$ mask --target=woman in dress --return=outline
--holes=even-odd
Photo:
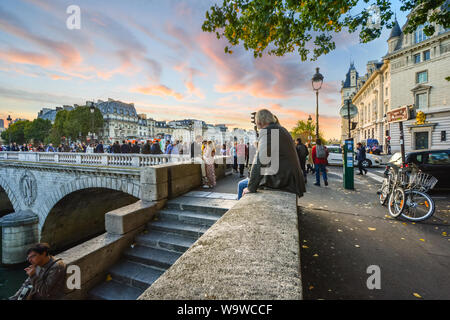
[[[215,166],[214,161],[215,153],[215,149],[213,145],[212,141],[208,141],[205,150],[203,157],[205,162],[207,182],[203,187],[206,188],[214,188],[216,185]]]

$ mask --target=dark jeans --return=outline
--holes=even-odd
[[[363,160],[359,160],[358,163],[358,167],[360,175],[361,173],[362,175],[364,170],[367,174],[367,169],[364,168],[362,164]]]
[[[241,176],[243,176],[244,170],[244,166],[246,165],[242,164],[239,164],[239,171]]]
[[[235,172],[236,171],[237,171],[238,166],[237,157],[236,155],[234,158],[233,168]]]
[[[305,181],[306,181],[307,177],[306,167],[306,163],[305,162],[301,162],[300,160],[300,165],[302,170]]]
[[[327,179],[326,166],[323,164],[315,164],[316,182],[318,184],[320,184],[320,171],[322,171],[323,180],[326,181],[327,181]]]

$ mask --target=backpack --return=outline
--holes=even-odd
[[[326,154],[325,147],[321,145],[316,145],[316,157],[319,159],[326,159]]]

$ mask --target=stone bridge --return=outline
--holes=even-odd
[[[189,179],[199,186],[200,182],[200,165],[191,163],[189,155],[95,154],[69,153],[0,152],[0,217],[4,216],[0,221],[2,228],[2,263],[9,264],[23,261],[24,246],[37,241],[50,243],[55,250],[59,251],[70,247],[92,237],[104,232],[104,216],[107,212],[130,204],[140,200],[153,201],[168,197],[171,192],[177,192],[166,172],[158,169],[179,164],[184,164],[178,171],[178,178]],[[223,157],[216,157],[216,163],[220,158],[223,162]],[[8,253],[6,258],[5,249]]]

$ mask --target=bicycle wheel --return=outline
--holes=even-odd
[[[388,209],[389,207],[389,213],[392,217],[397,218],[402,212],[405,206],[405,193],[402,187],[396,187],[390,195]]]
[[[379,191],[379,201],[381,205],[385,205],[389,197],[389,193],[390,185],[388,177],[383,180],[383,183]]]
[[[422,221],[432,216],[435,210],[435,204],[433,199],[426,193],[415,190],[409,190],[405,191],[406,201],[405,207],[402,213],[402,217],[408,220],[413,221]]]

